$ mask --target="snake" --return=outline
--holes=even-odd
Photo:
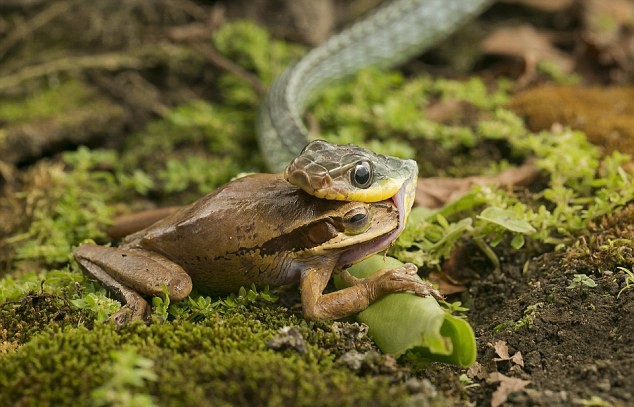
[[[353,145],[339,146],[320,140],[310,142],[307,128],[301,120],[307,106],[329,83],[348,77],[364,67],[373,66],[384,69],[396,66],[421,53],[444,38],[485,9],[493,0],[395,0],[377,8],[367,16],[310,51],[296,63],[288,67],[272,84],[261,105],[256,124],[258,143],[268,169],[275,173],[285,170],[286,179],[311,194],[324,199],[376,202],[394,194],[406,180],[417,174],[417,166],[413,160],[403,160],[377,154]]]

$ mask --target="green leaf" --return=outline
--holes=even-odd
[[[482,211],[478,218],[501,226],[511,231],[519,233],[530,234],[537,231],[524,219],[519,216],[519,214],[511,210],[495,207],[488,207]]]
[[[365,310],[356,315],[357,320],[369,326],[369,334],[382,351],[397,357],[407,352],[425,361],[439,361],[468,367],[475,361],[476,355],[475,335],[469,324],[464,320],[451,315],[443,309],[433,297],[421,297],[405,293],[387,295],[375,302]],[[380,255],[376,255],[350,268],[349,272],[355,277],[364,278],[383,268],[395,268],[403,265],[398,260]],[[341,279],[335,278],[335,286],[339,289],[344,288],[345,284]]]
[[[524,235],[520,234],[516,234],[513,238],[511,242],[511,246],[515,249],[518,250],[524,246],[525,242],[525,240]]]

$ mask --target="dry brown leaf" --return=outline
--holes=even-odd
[[[511,358],[508,351],[508,346],[506,342],[501,340],[499,340],[495,343],[494,347],[496,354],[500,357],[495,359],[496,360],[510,360]]]
[[[503,404],[507,399],[509,395],[523,390],[531,381],[508,377],[498,372],[494,372],[489,375],[488,383],[493,383],[500,382],[499,386],[492,395],[491,404],[492,407],[497,407]]]
[[[517,365],[521,367],[524,367],[524,363],[522,355],[520,351],[518,351],[511,357],[511,361],[515,363]]]
[[[584,131],[591,142],[604,148],[607,153],[615,150],[634,155],[634,86],[589,87],[550,85],[537,87],[515,95],[506,106],[525,119],[528,127],[533,131],[552,129],[553,124],[557,123]]]
[[[489,375],[484,366],[478,362],[474,362],[474,364],[468,369],[466,373],[469,378],[476,378],[482,380],[486,379],[490,376]]]
[[[431,208],[435,208],[440,207],[463,196],[470,191],[473,185],[483,185],[504,186],[509,187],[517,185],[527,185],[531,183],[539,173],[539,170],[530,162],[519,167],[506,170],[495,176],[476,176],[461,178],[438,177],[422,178],[418,180],[416,192],[415,205]]]
[[[630,0],[585,0],[582,9],[582,38],[588,43],[600,65],[609,72],[608,76],[613,82],[622,83],[630,83],[634,73],[634,2]]]
[[[480,47],[484,53],[503,55],[523,59],[526,65],[526,75],[530,75],[534,71],[537,64],[543,61],[549,61],[555,64],[563,72],[567,73],[572,71],[574,66],[574,60],[566,53],[560,51],[553,45],[554,37],[545,31],[536,30],[533,26],[527,24],[523,24],[515,27],[505,27],[497,29],[481,42]]]
[[[513,356],[510,356],[507,343],[505,341],[499,340],[493,345],[488,344],[493,347],[495,351],[499,358],[494,358],[494,361],[503,361],[510,360],[515,364],[524,367],[524,363],[523,358],[520,351],[516,352]]]
[[[583,10],[582,16],[584,24],[584,34],[588,40],[595,45],[601,47],[609,46],[615,43],[621,35],[624,27],[630,27],[634,26],[634,2],[627,0],[613,0],[609,1],[601,0],[585,0]]]
[[[464,107],[462,102],[455,100],[444,100],[437,103],[433,103],[425,109],[425,116],[430,120],[438,122],[445,122],[446,120],[463,114]]]
[[[433,284],[438,286],[439,292],[444,296],[446,296],[458,293],[465,292],[468,288],[464,285],[460,284],[450,281],[446,273],[441,273],[433,271],[429,273],[428,278]]]
[[[542,10],[549,12],[552,12],[564,10],[574,4],[574,0],[503,0],[504,3],[516,3],[523,4],[529,7]]]

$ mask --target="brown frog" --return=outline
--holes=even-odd
[[[132,318],[149,316],[150,307],[143,296],[158,296],[166,285],[171,301],[180,301],[188,296],[194,283],[201,292],[214,293],[234,292],[243,286],[279,285],[300,283],[303,312],[307,319],[338,319],[361,311],[385,293],[410,292],[421,296],[438,294],[429,284],[415,277],[417,267],[411,264],[395,269],[384,269],[367,279],[356,279],[345,271],[346,267],[387,248],[402,231],[404,220],[412,205],[415,179],[403,187],[392,199],[371,203],[326,200],[313,197],[285,181],[281,175],[255,174],[235,180],[148,227],[125,238],[119,248],[85,244],[74,250],[74,256],[83,270],[106,286],[125,306],[115,317],[120,323]],[[350,284],[348,288],[326,294],[322,293],[333,272],[338,273]]]

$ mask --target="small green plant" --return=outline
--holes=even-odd
[[[154,308],[154,314],[158,317],[160,321],[166,321],[169,314],[168,310],[170,305],[170,300],[168,290],[166,284],[163,284],[162,289],[162,296],[154,297],[152,299],[152,305]]]
[[[524,235],[529,235],[536,232],[536,231],[527,220],[524,212],[525,208],[520,205],[515,205],[513,209],[508,209],[491,206],[483,210],[477,217],[480,221],[486,223],[481,228],[483,234],[493,236],[489,244],[493,247],[497,246],[502,240],[506,231],[515,233],[510,245],[518,251],[525,243]]]
[[[578,400],[579,404],[585,407],[613,407],[613,404],[608,402],[597,396],[593,396],[589,399],[584,399]]]
[[[213,301],[211,297],[201,295],[196,298],[191,296],[184,302],[175,305],[170,308],[170,314],[176,317],[174,318],[197,322],[208,318],[215,313],[220,303],[219,301]]]
[[[575,274],[573,279],[570,284],[570,285],[566,287],[570,289],[580,288],[584,288],[586,287],[593,288],[597,286],[596,282],[591,278],[588,276],[584,274]]]
[[[430,267],[439,266],[442,259],[448,257],[458,240],[472,231],[472,219],[468,218],[450,223],[442,213],[418,207],[412,210],[405,230],[391,249],[390,254],[405,262],[409,262]]]
[[[552,79],[559,84],[576,85],[581,82],[581,76],[578,74],[570,72],[565,72],[561,70],[560,66],[555,63],[551,61],[546,60],[538,62],[536,67],[539,72],[544,74],[548,76]]]
[[[95,406],[111,406],[126,407],[131,406],[148,407],[156,405],[154,401],[150,395],[143,392],[146,390],[146,381],[157,381],[157,375],[153,370],[154,362],[150,359],[142,357],[132,350],[124,350],[111,352],[111,361],[110,365],[106,367],[107,371],[111,375],[109,379],[91,392],[91,398]]]
[[[267,286],[259,292],[253,284],[248,291],[245,287],[241,287],[237,295],[234,293],[222,300],[221,303],[224,307],[233,308],[257,302],[257,301],[262,300],[266,302],[273,302],[277,301],[277,296],[269,292],[269,287]]]
[[[277,301],[277,296],[270,292],[268,286],[259,291],[253,284],[249,290],[242,286],[237,294],[233,293],[225,297],[214,301],[211,297],[200,295],[191,295],[184,301],[171,305],[165,288],[162,296],[153,298],[152,302],[155,314],[163,321],[167,320],[168,314],[177,319],[196,322],[204,320],[219,312],[222,314],[223,310],[231,309],[262,301],[271,303]]]
[[[85,297],[71,300],[70,302],[77,308],[82,309],[89,310],[97,314],[97,321],[104,321],[115,312],[121,308],[121,304],[117,301],[107,297],[105,289],[101,288],[94,292],[88,293]]]
[[[527,307],[522,318],[516,322],[513,326],[515,332],[523,327],[532,328],[534,322],[538,315],[539,310],[543,307],[544,303],[543,302],[539,302],[528,306]]]
[[[626,289],[634,287],[634,272],[623,267],[618,267],[616,268],[623,272],[628,276],[625,279],[625,286],[618,292],[617,297],[618,298],[620,297],[621,293],[625,291]]]
[[[464,389],[468,389],[478,387],[481,385],[479,384],[474,382],[470,377],[463,373],[459,376],[459,380],[462,385]]]
[[[461,301],[449,302],[442,300],[443,301],[439,301],[439,303],[444,309],[448,313],[453,315],[457,313],[461,313],[469,311],[469,308],[462,306],[462,302]]]

